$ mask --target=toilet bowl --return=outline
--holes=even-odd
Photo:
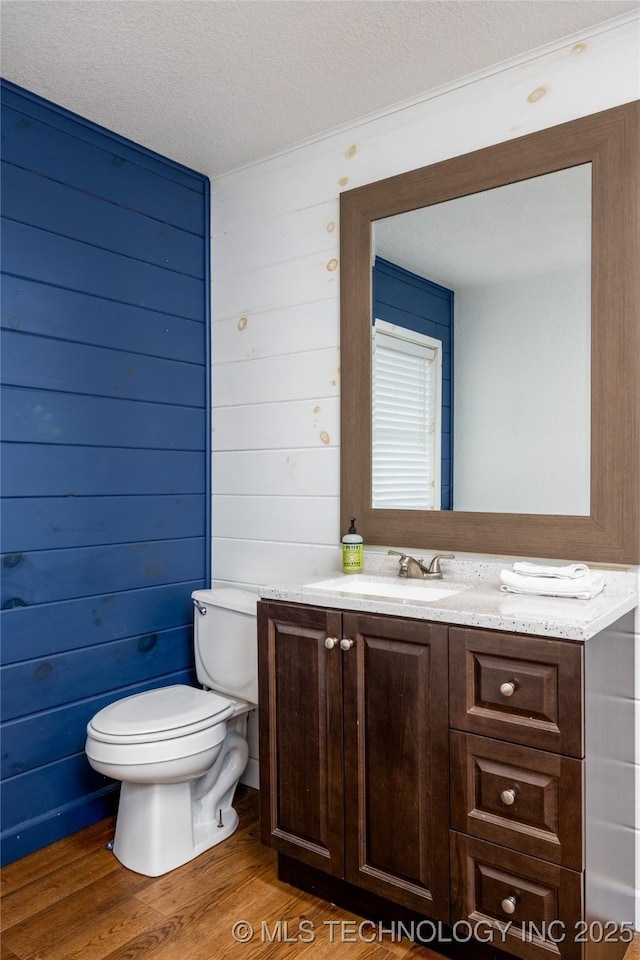
[[[148,876],[159,876],[183,864],[230,836],[238,825],[238,816],[232,805],[235,789],[247,763],[246,720],[257,699],[255,616],[256,596],[239,590],[198,591],[193,595],[196,613],[195,643],[198,679],[214,682],[216,663],[220,664],[217,689],[199,689],[180,684],[153,690],[119,700],[98,712],[87,725],[86,754],[91,766],[104,775],[122,781],[113,852],[127,868]],[[253,694],[254,703],[230,694],[234,688]],[[198,620],[209,616],[205,628],[199,628]],[[215,652],[217,645],[224,649],[224,657]]]

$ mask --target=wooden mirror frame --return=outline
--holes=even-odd
[[[342,193],[340,198],[341,306],[341,530],[346,530],[353,515],[366,544],[618,563],[640,563],[640,150],[640,101],[634,102]],[[592,163],[591,407],[591,514],[583,516],[377,509],[371,507],[371,361],[370,357],[372,221],[585,163]]]

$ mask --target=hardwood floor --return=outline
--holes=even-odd
[[[408,955],[416,960],[440,960],[439,954],[406,941],[399,942],[368,924],[357,932],[362,919],[277,881],[275,855],[259,843],[257,793],[241,787],[236,798],[241,827],[229,840],[162,878],[147,878],[126,870],[105,847],[113,833],[113,820],[104,821],[7,866],[2,872],[2,948],[0,960],[227,960],[283,959],[292,957],[345,960],[398,960]],[[638,937],[624,960],[640,960]],[[247,943],[234,939],[234,924],[242,923],[236,935],[247,935]]]

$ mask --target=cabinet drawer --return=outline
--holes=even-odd
[[[577,870],[583,868],[582,815],[582,761],[543,751],[453,731],[450,736],[451,756],[451,826],[456,830]]]
[[[495,926],[493,943],[526,960],[557,957],[563,960],[582,960],[584,946],[576,941],[575,934],[581,931],[583,878],[582,874],[478,840],[451,832],[452,921],[462,920]]]
[[[458,729],[581,758],[583,754],[582,677],[583,650],[581,645],[564,641],[519,636],[452,627],[450,631],[450,693],[451,725]]]

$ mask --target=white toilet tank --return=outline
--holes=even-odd
[[[256,704],[258,700],[257,681],[257,639],[256,606],[259,595],[235,588],[216,588],[192,592],[194,602],[194,648],[197,678],[202,685],[218,692]]]

